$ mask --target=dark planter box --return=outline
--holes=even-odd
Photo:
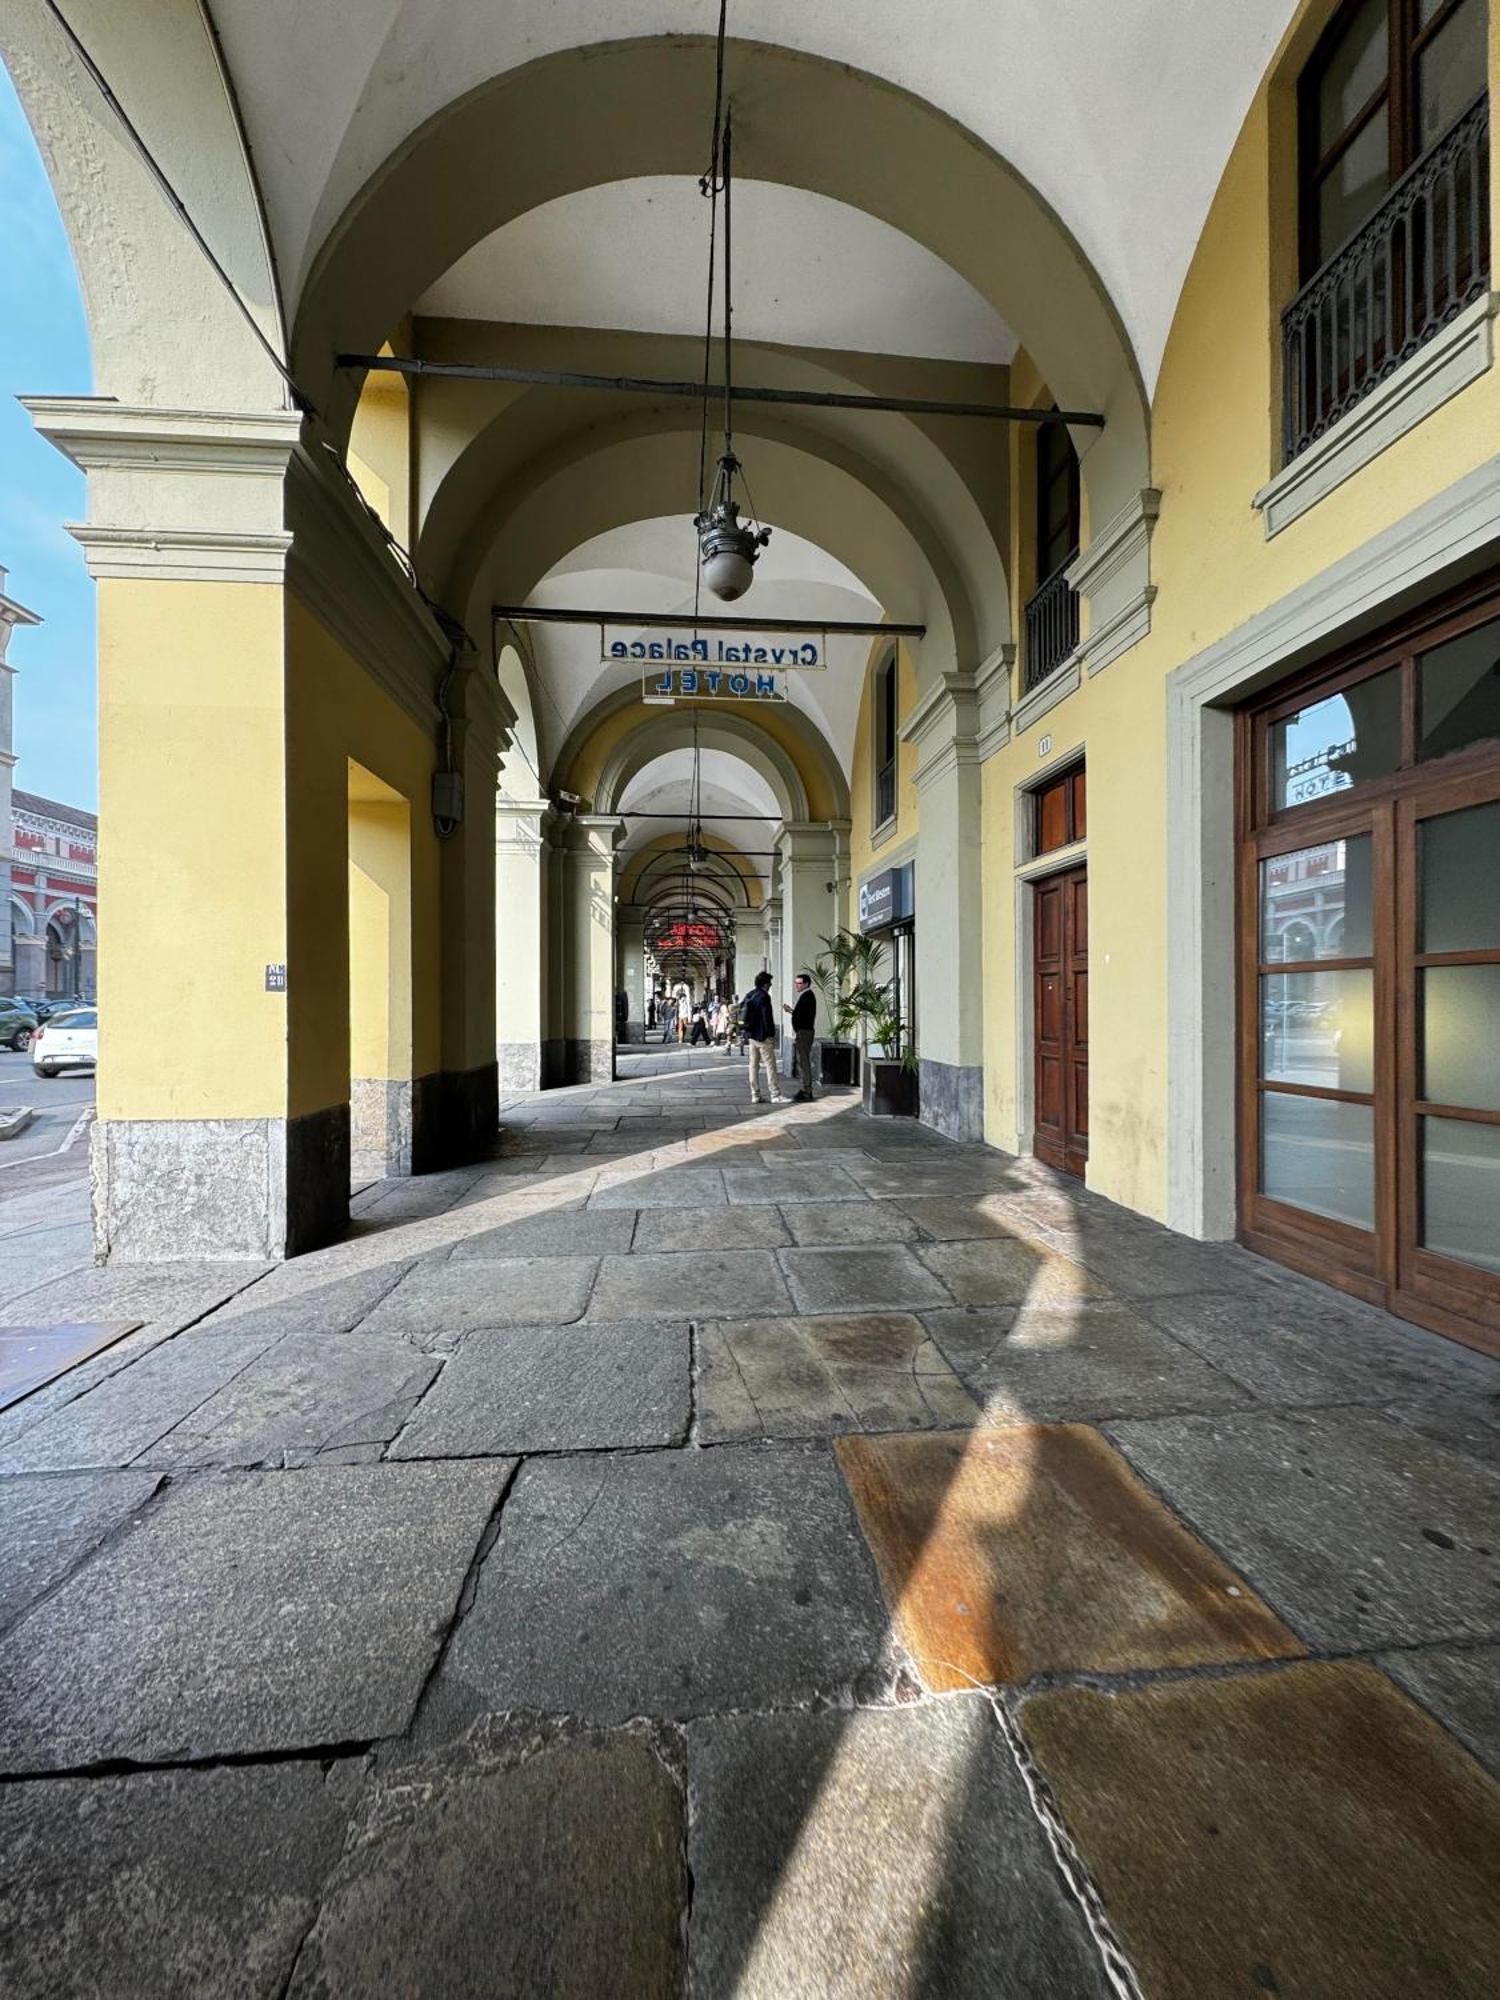
[[[833,1041],[820,1042],[820,1079],[826,1085],[851,1086],[858,1082],[859,1066],[859,1049],[855,1043]]]
[[[919,1109],[918,1072],[906,1068],[898,1061],[870,1057],[864,1065],[863,1092],[864,1109],[868,1115],[916,1117]]]

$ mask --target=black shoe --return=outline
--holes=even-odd
[[[795,1094],[793,1102],[807,1102],[814,1101],[812,1092],[803,1090]]]

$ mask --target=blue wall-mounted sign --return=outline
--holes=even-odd
[[[723,631],[706,635],[646,627],[627,632],[623,627],[602,627],[602,660],[610,665],[637,662],[718,668],[789,670],[821,670],[827,665],[824,635],[803,635],[792,633],[754,633],[739,639]]]
[[[642,694],[645,701],[659,704],[682,698],[710,698],[757,701],[787,701],[787,692],[776,674],[760,670],[705,668],[671,668],[642,677]]]
[[[861,932],[868,933],[914,918],[914,863],[907,863],[880,872],[865,879],[860,885],[858,893],[858,917]]]

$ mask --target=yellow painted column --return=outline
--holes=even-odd
[[[352,760],[348,767],[349,1000],[351,1168],[355,1180],[409,1174],[412,1166],[413,1107],[411,809],[407,799]]]

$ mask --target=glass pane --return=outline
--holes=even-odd
[[[1424,759],[1444,755],[1480,741],[1500,737],[1500,619],[1471,630],[1424,654],[1419,661],[1419,691],[1420,711],[1418,756]]]
[[[1373,1228],[1374,1186],[1373,1107],[1334,1100],[1296,1097],[1266,1091],[1262,1096],[1261,1186],[1265,1194],[1305,1210],[1366,1229]]]
[[[1272,975],[1262,979],[1262,1074],[1263,1080],[1361,1092],[1373,1091],[1373,974],[1363,970]]]
[[[1389,188],[1387,113],[1383,106],[1369,121],[1318,185],[1318,235],[1317,258],[1320,265],[1332,256],[1378,206]]]
[[[1495,880],[1496,861],[1500,856],[1500,800],[1427,820],[1419,826],[1422,912],[1420,950],[1435,953],[1500,949],[1500,899]]]
[[[1418,59],[1419,146],[1423,152],[1436,141],[1486,87],[1486,26],[1484,0],[1470,0],[1445,24]]]
[[[1388,669],[1273,724],[1270,731],[1273,810],[1307,803],[1399,769],[1401,749],[1401,676],[1399,667]]]
[[[1429,1102],[1468,1108],[1500,1110],[1500,964],[1428,967],[1422,973],[1422,1024],[1423,1058],[1420,1094]]]
[[[1388,0],[1365,0],[1344,31],[1331,54],[1320,81],[1318,99],[1319,151],[1325,153],[1386,80],[1388,64]]]
[[[1500,1127],[1445,1119],[1422,1119],[1423,1213],[1421,1239],[1426,1248],[1491,1271],[1500,1271]]]
[[[1371,955],[1371,919],[1370,838],[1364,834],[1345,840],[1325,842],[1271,858],[1261,864],[1261,957],[1267,963],[1362,957]]]

